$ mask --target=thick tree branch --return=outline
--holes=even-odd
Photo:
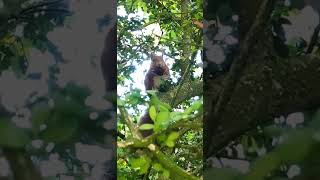
[[[193,97],[202,95],[203,91],[203,82],[200,80],[197,80],[193,81],[188,81],[182,84],[180,89],[179,94],[176,98],[174,104],[171,106],[174,107],[181,103],[187,99],[189,99]],[[174,96],[174,92],[176,92],[178,87],[175,87],[175,88],[165,93],[159,93],[159,97],[163,102],[170,103],[170,102]]]
[[[237,83],[229,101],[225,106],[222,112],[221,121],[217,124],[213,130],[211,140],[208,144],[211,150],[206,152],[207,157],[218,151],[227,145],[233,140],[248,130],[255,127],[259,124],[272,121],[274,117],[291,113],[307,109],[317,108],[320,104],[320,58],[312,56],[302,56],[287,60],[283,59],[266,58],[264,61],[259,61],[249,66],[244,70],[244,74]],[[215,119],[208,117],[207,121],[212,121]]]
[[[169,169],[172,174],[169,176],[173,179],[182,178],[180,179],[193,180],[198,180],[200,179],[190,174],[184,170],[180,167],[176,165],[173,161],[164,154],[161,151],[158,147],[152,144],[148,146],[149,149],[157,160],[166,168]],[[177,178],[174,178],[175,177]]]
[[[15,180],[42,180],[40,173],[36,167],[35,167],[28,154],[23,150],[11,148],[3,148],[3,153],[7,159],[9,163],[13,173],[14,177]]]

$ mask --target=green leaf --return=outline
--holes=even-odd
[[[158,163],[154,163],[153,166],[153,168],[157,171],[162,171],[163,169],[162,165]]]
[[[36,105],[32,110],[32,115],[31,119],[33,128],[33,132],[35,132],[36,133],[40,131],[40,126],[43,124],[47,121],[48,121],[51,115],[51,111],[49,106],[48,105],[40,104],[41,105]]]
[[[177,132],[171,132],[168,137],[168,139],[175,141],[179,136],[180,134]]]
[[[257,152],[258,150],[258,146],[256,141],[252,136],[251,139],[252,147],[251,147],[253,151],[253,152]]]
[[[150,105],[156,105],[160,104],[160,100],[158,98],[155,94],[153,94],[150,99]]]
[[[192,108],[193,110],[197,110],[201,108],[202,106],[202,99],[197,101],[192,105]]]
[[[23,147],[31,141],[29,136],[28,135],[23,129],[19,128],[12,123],[9,119],[0,118],[0,130],[1,134],[0,139],[0,146],[8,147],[19,148]]]
[[[192,106],[191,106],[184,111],[184,114],[188,115],[189,114],[190,114],[195,111],[200,110],[198,109],[202,108],[202,99],[201,99],[197,101],[192,104]]]
[[[86,87],[79,86],[75,84],[71,83],[67,84],[67,85],[64,90],[66,93],[67,94],[77,99],[81,100],[85,100],[85,98],[89,96],[91,92],[90,89],[89,89]]]
[[[164,134],[161,134],[157,136],[157,140],[160,142],[164,142],[167,138],[168,137]]]
[[[168,121],[170,116],[170,113],[166,111],[162,112],[159,112],[156,118],[156,122],[160,122],[159,123]]]
[[[125,101],[124,101],[119,98],[117,98],[117,104],[119,107],[123,107],[125,105]]]
[[[154,127],[154,131],[156,132],[160,132],[162,130],[166,129],[169,124],[170,120],[169,122],[170,112],[166,111],[164,112],[159,112],[156,118],[155,124]]]
[[[151,106],[149,109],[149,114],[152,120],[155,121],[156,119],[157,114],[155,106]]]
[[[148,170],[150,166],[152,161],[151,160],[150,158],[146,156],[142,156],[142,157],[135,159],[131,159],[130,162],[132,167],[139,170],[139,174],[142,175],[140,174],[145,174]]]
[[[179,133],[177,132],[171,132],[168,136],[167,140],[166,141],[166,145],[169,147],[174,147],[175,146],[175,142],[178,137],[179,137]]]
[[[166,143],[167,146],[171,148],[175,146],[175,142],[170,140],[167,140]]]
[[[154,125],[152,124],[144,124],[140,126],[139,129],[142,130],[149,130],[154,128]]]
[[[160,111],[170,111],[171,109],[170,105],[166,103],[160,102],[159,107]]]
[[[181,120],[183,116],[182,117],[183,113],[181,112],[171,112],[170,115],[170,119],[174,120],[172,121],[177,121]]]
[[[54,98],[54,104],[55,102],[54,110],[62,115],[62,114],[66,116],[77,117],[85,118],[89,117],[89,107],[85,106],[84,104],[80,104],[73,99],[72,97],[68,96],[64,96],[63,94],[57,93]]]
[[[170,176],[170,172],[167,170],[163,170],[163,171],[162,175],[166,178],[169,178]]]
[[[44,141],[48,142],[61,143],[70,140],[75,134],[79,127],[79,125],[77,119],[73,118],[63,117],[63,116],[59,114],[55,114],[50,121],[48,125],[48,128],[41,133],[40,136]]]

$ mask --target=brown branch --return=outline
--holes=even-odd
[[[214,154],[227,145],[233,140],[245,132],[256,127],[259,124],[272,121],[274,117],[308,109],[313,109],[319,106],[320,102],[320,58],[313,56],[301,56],[289,60],[268,58],[263,61],[258,62],[251,65],[246,68],[244,74],[236,85],[230,100],[222,112],[221,120],[219,123],[218,128],[212,129],[211,143],[206,147],[210,147],[210,151],[205,152],[207,157]],[[214,120],[208,117],[207,121]]]
[[[177,96],[175,101],[172,107],[175,107],[182,102],[187,99],[189,99],[193,97],[202,95],[203,91],[203,84],[202,80],[197,80],[193,81],[188,81],[182,84],[179,95]],[[159,93],[159,97],[163,102],[170,103],[170,102],[174,96],[174,92],[176,92],[178,87],[175,87],[175,88],[165,93]]]
[[[129,129],[129,131],[133,134],[131,135],[135,138],[141,139],[142,137],[141,133],[139,131],[137,126],[133,121],[128,113],[124,107],[120,106],[118,106],[118,108],[120,112],[122,120],[123,120]]]
[[[14,176],[14,180],[42,180],[42,178],[39,171],[35,167],[33,163],[30,158],[24,150],[22,150],[11,148],[3,148],[3,153],[7,159],[9,163]]]

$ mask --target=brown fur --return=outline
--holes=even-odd
[[[146,90],[159,90],[161,81],[161,78],[165,79],[169,79],[170,73],[169,74],[169,69],[164,60],[162,56],[160,56],[152,55],[151,60],[152,61],[149,69],[145,77],[144,83],[145,85]],[[148,112],[144,112],[146,113],[140,118],[139,125],[140,126],[144,124],[154,124],[151,118],[150,117]],[[140,131],[143,137],[146,137],[151,135],[153,131],[151,130],[142,130]]]
[[[169,73],[169,69],[164,60],[163,61],[163,57],[161,56],[152,55],[151,61],[152,60],[150,67],[145,77],[144,83],[145,85],[146,90],[159,90],[161,78],[166,79],[168,79],[170,75]]]

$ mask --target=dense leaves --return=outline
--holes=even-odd
[[[195,75],[195,71],[199,68],[196,62],[202,60],[195,57],[202,48],[202,30],[193,24],[193,20],[202,21],[202,1],[159,1],[155,0],[149,1],[140,0],[134,1],[118,1],[118,8],[120,12],[118,18],[118,36],[118,79],[119,87],[126,90],[118,99],[119,118],[118,131],[125,136],[118,139],[118,178],[123,179],[196,179],[201,176],[202,160],[202,101],[200,93],[192,96],[189,90],[203,87],[188,87],[188,91],[182,90],[181,85],[187,86],[192,81],[202,81],[201,77]],[[136,79],[132,77],[133,73],[140,72],[141,64],[150,59],[150,54],[160,52],[165,55],[166,63],[170,64],[171,81],[161,81],[160,91],[149,91],[145,93],[141,90],[133,87]],[[138,126],[139,119],[145,113],[152,122]],[[143,139],[140,135],[140,130],[148,130],[154,133],[150,136]],[[161,94],[167,94],[168,99],[162,98]],[[192,151],[192,147],[198,149],[196,152]],[[180,100],[177,104],[176,98]]]

